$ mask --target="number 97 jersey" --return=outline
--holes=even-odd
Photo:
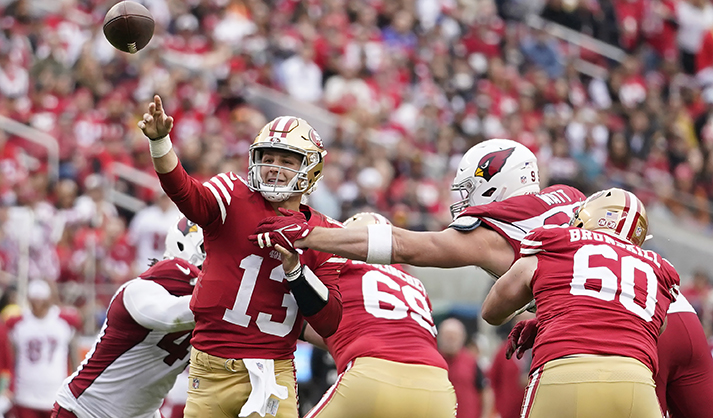
[[[536,302],[540,328],[533,350],[532,370],[536,370],[547,362],[567,355],[582,354],[623,356],[639,360],[656,374],[658,366],[657,344],[658,336],[670,303],[674,300],[678,292],[679,276],[671,264],[655,252],[646,250],[610,235],[572,227],[541,227],[532,231],[521,241],[521,257],[537,255],[538,263],[530,285]]]
[[[344,372],[349,362],[360,357],[372,357],[402,363],[428,365],[447,369],[447,365],[437,349],[435,324],[432,318],[430,301],[422,283],[396,265],[375,265],[357,261],[347,261],[339,277],[343,306],[342,319],[336,332],[325,340],[339,372]]]

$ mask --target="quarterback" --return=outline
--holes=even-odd
[[[273,415],[279,418],[297,418],[297,408],[293,355],[304,317],[320,335],[327,337],[335,332],[341,318],[342,306],[337,280],[344,261],[336,259],[329,254],[307,249],[301,254],[297,263],[284,264],[279,250],[254,246],[247,238],[263,218],[280,213],[277,209],[291,213],[299,213],[313,226],[342,228],[339,224],[301,203],[301,199],[315,188],[322,175],[326,150],[317,132],[303,119],[286,116],[276,118],[261,129],[249,150],[249,175],[244,179],[231,172],[221,173],[202,184],[188,175],[179,162],[168,135],[173,125],[173,118],[165,114],[160,97],[156,96],[138,125],[148,138],[154,165],[163,189],[189,219],[204,228],[206,259],[190,304],[196,323],[192,339],[190,384],[184,416],[191,418]]]

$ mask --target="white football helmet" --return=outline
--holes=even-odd
[[[539,174],[536,156],[525,146],[515,141],[504,139],[490,139],[473,146],[462,158],[452,185],[451,190],[460,192],[462,200],[455,203],[450,206],[451,213],[454,218],[467,207],[480,205],[503,200],[516,195],[539,192]]]
[[[294,194],[309,194],[316,188],[316,184],[322,177],[324,158],[327,153],[320,137],[316,131],[303,119],[291,116],[280,116],[271,121],[262,128],[249,149],[248,186],[251,190],[260,192],[265,199],[274,202],[280,202],[289,198]],[[294,170],[277,165],[261,163],[264,149],[278,149],[292,152],[301,156],[302,162],[300,170]],[[270,166],[297,173],[287,185],[266,184],[261,177],[260,170],[264,166]]]
[[[617,188],[612,188],[592,194],[576,211],[569,225],[589,230],[608,233],[639,246],[643,244],[647,237],[648,227],[648,219],[644,205],[633,193]]]
[[[201,267],[206,257],[204,246],[203,230],[197,225],[183,216],[168,231],[165,242],[165,247],[164,258],[180,258],[185,260],[197,267]]]
[[[342,224],[346,227],[352,227],[373,225],[380,224],[391,225],[391,222],[384,216],[374,212],[359,212],[348,219]]]

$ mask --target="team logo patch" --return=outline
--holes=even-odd
[[[313,129],[310,129],[309,134],[309,138],[312,143],[319,148],[322,149],[324,148],[323,142],[321,138],[317,132]]]
[[[484,156],[480,161],[474,175],[476,177],[481,177],[488,181],[490,181],[493,176],[501,171],[505,163],[509,157],[514,151],[515,147],[492,152]]]
[[[185,236],[192,232],[197,232],[198,228],[196,224],[184,217],[179,221],[179,222],[177,226],[178,230]]]
[[[192,386],[194,389],[198,389],[200,384],[200,380],[197,378],[193,378],[192,381]]]

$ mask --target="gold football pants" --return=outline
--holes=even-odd
[[[456,401],[455,392],[449,380],[447,371],[438,367],[400,363],[374,358],[365,357],[356,359],[325,394],[318,404],[307,414],[304,418],[451,418],[455,417]]]
[[[523,403],[522,418],[662,418],[662,413],[657,399],[651,370],[634,358],[611,356],[583,356],[557,359],[549,362],[531,374]]]
[[[189,372],[188,387],[188,396],[184,413],[184,418],[236,418],[250,394],[252,389],[248,372],[241,360],[227,359],[216,357],[196,349],[192,348]],[[277,384],[287,387],[289,395],[285,400],[274,399],[279,402],[276,418],[298,418],[296,394],[295,369],[292,360],[274,360],[274,366]],[[248,418],[259,418],[258,413],[252,413]]]

